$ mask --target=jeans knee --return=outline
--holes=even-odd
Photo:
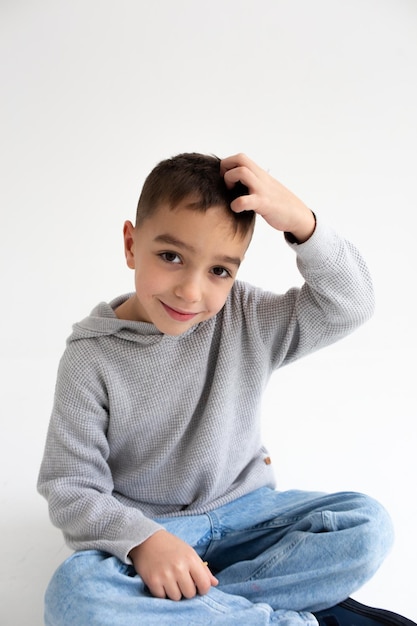
[[[65,624],[63,617],[65,613],[65,607],[66,601],[65,597],[71,588],[71,583],[68,579],[64,570],[64,564],[62,564],[53,575],[49,583],[45,593],[44,604],[44,618],[45,626],[60,626]]]
[[[46,590],[45,597],[45,626],[67,626],[71,624],[91,624],[91,620],[86,617],[82,621],[78,618],[80,614],[89,615],[94,594],[90,593],[95,588],[96,575],[101,563],[106,557],[105,553],[93,550],[73,554],[60,565],[53,575]]]
[[[363,494],[355,494],[354,498],[355,502],[356,532],[356,548],[359,552],[362,558],[362,567],[369,569],[369,575],[373,575],[386,557],[392,546],[394,538],[394,533],[392,521],[387,511],[379,502],[372,498]]]

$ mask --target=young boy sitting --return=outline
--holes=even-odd
[[[243,154],[221,160],[192,152],[160,162],[146,179],[138,204],[136,224],[124,223],[124,243],[127,266],[134,270],[135,292],[98,305],[87,318],[74,326],[59,368],[55,399],[39,480],[39,491],[48,499],[51,517],[75,552],[56,572],[46,592],[46,626],[191,625],[338,624],[342,610],[351,616],[349,602],[337,606],[374,574],[392,544],[392,525],[384,509],[368,496],[352,493],[325,494],[296,491],[276,492],[271,460],[261,441],[259,407],[265,385],[274,370],[347,335],[373,314],[373,293],[367,267],[356,249],[323,224],[304,203]],[[279,296],[235,280],[251,238],[257,213],[275,230],[284,232],[287,243],[295,250],[304,285]],[[382,623],[375,612],[366,624]]]

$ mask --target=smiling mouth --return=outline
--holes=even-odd
[[[175,309],[169,306],[161,301],[162,306],[171,318],[177,321],[181,321],[185,322],[193,319],[199,313],[186,312]]]

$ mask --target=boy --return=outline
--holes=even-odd
[[[337,624],[342,611],[350,613],[349,604],[318,614],[344,600],[376,571],[392,543],[391,521],[382,507],[367,496],[351,493],[333,494],[276,491],[270,458],[260,439],[258,408],[262,392],[272,371],[346,335],[373,314],[373,293],[367,268],[355,248],[327,229],[306,205],[243,154],[222,160],[192,153],[164,160],[147,177],[139,200],[135,225],[128,221],[123,228],[126,260],[135,275],[135,292],[98,305],[86,319],[75,325],[59,368],[55,399],[39,481],[39,491],[48,499],[52,521],[63,530],[68,545],[76,551],[56,572],[46,594],[46,626],[75,625],[222,624]],[[305,285],[276,296],[235,280],[251,238],[257,213],[295,249]],[[380,623],[375,613],[369,624]]]

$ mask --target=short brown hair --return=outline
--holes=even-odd
[[[248,189],[242,183],[238,183],[232,189],[228,189],[220,172],[220,159],[215,156],[196,153],[183,153],[164,160],[155,166],[146,179],[139,198],[136,215],[136,226],[140,225],[145,219],[153,214],[162,203],[167,203],[172,210],[185,198],[190,197],[190,208],[204,211],[214,206],[223,206],[229,210],[231,221],[236,231],[243,237],[254,228],[255,215],[254,211],[233,212],[230,208],[231,201],[240,196],[248,194]]]

